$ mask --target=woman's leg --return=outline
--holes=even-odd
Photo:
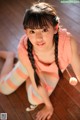
[[[30,97],[31,92],[32,92],[30,87],[32,86],[31,80],[29,79],[27,79],[26,84],[26,89],[28,97],[28,100],[30,104],[30,106],[26,108],[26,111],[31,111],[35,109],[38,105],[34,105],[36,104],[30,102],[30,99],[33,99],[31,98]]]
[[[30,78],[28,78],[26,82],[26,89],[29,103],[32,105],[33,105],[33,109],[37,107],[35,106],[37,106],[42,103],[43,103],[43,101],[39,94],[37,93],[32,84]]]
[[[15,55],[14,52],[4,51],[0,51],[0,58],[6,59],[5,60],[5,62],[1,71],[0,76],[1,77],[2,77],[9,73],[12,69],[14,65],[14,59]]]

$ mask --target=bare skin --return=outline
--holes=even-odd
[[[0,51],[0,58],[6,59],[5,60],[5,62],[1,71],[0,76],[2,77],[9,73],[12,69],[14,65],[14,63],[13,63],[15,55],[14,52]]]
[[[5,63],[3,67],[1,72],[1,76],[5,76],[4,75],[9,73],[12,69],[14,65],[13,62],[15,56],[13,52],[0,51],[0,57],[4,59],[5,59]],[[80,64],[80,57],[77,53],[77,48],[75,43],[73,39],[71,39],[71,44],[73,56],[72,54],[72,58],[73,57],[71,64],[73,68],[73,69],[75,72],[77,76],[79,81],[80,81],[80,74],[79,76],[80,67],[78,67]],[[46,98],[45,104],[46,102],[47,104],[46,103],[43,109],[38,112],[36,116],[36,120],[44,120],[47,119],[45,118],[50,119],[54,111],[53,107],[51,103],[49,105],[49,102],[47,100]],[[31,83],[31,82],[28,83],[27,81],[27,90],[28,88]],[[42,89],[40,89],[39,88],[39,92],[40,90],[43,94]],[[46,95],[44,91],[44,96],[45,97],[46,97],[45,94]],[[75,65],[76,62],[76,67]]]
[[[9,73],[13,68],[14,64],[14,60],[15,54],[13,52],[1,51],[0,52],[0,58],[6,59],[5,60],[5,62],[1,71],[0,76],[1,77],[2,77]],[[45,105],[43,109],[37,113],[36,118],[36,120],[41,120],[41,119],[45,120],[46,118],[49,119],[50,119],[51,115],[52,117],[53,112],[53,108],[54,107],[50,106]],[[27,87],[26,85],[27,89],[28,89],[28,88],[31,83],[31,82],[29,79],[27,82]],[[46,115],[47,113],[47,117]],[[44,115],[44,113],[45,113],[45,114]]]
[[[47,105],[46,103],[45,106],[44,105],[43,109],[40,110],[36,115],[36,120],[45,120],[47,117],[47,120],[49,120],[51,117],[54,111],[54,109],[51,103]],[[27,80],[26,88],[28,91],[28,87],[32,84],[30,80],[31,79]]]
[[[50,107],[51,106],[47,106],[45,105],[43,109],[38,112],[36,116],[36,120],[45,120],[47,117],[47,120],[49,120],[50,119],[52,115],[54,110],[52,106]]]
[[[71,64],[74,71],[76,75],[79,82],[80,82],[80,56],[77,49],[77,45],[75,39],[74,41],[73,37],[71,37],[71,43],[72,55],[72,59]],[[45,105],[45,107],[37,113],[36,118],[36,120],[44,120],[47,119],[45,118],[50,119],[53,113],[53,109],[51,105],[51,107],[49,107]]]

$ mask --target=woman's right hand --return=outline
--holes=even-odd
[[[54,111],[54,110],[53,106],[47,106],[45,105],[42,110],[39,111],[36,116],[36,120],[47,120],[45,119],[49,120],[51,117]]]

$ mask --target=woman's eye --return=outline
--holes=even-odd
[[[43,32],[47,32],[49,30],[45,28],[44,27]]]
[[[33,34],[36,32],[32,30],[31,29],[30,33]]]

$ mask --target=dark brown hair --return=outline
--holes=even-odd
[[[56,27],[57,26],[59,21],[58,20],[57,18],[59,17],[56,15],[56,11],[55,10],[50,4],[42,2],[39,3],[34,4],[29,8],[31,9],[27,9],[24,17],[23,23],[24,29],[30,28],[32,29],[36,28],[37,30],[38,26],[40,28],[44,28],[42,27],[47,26],[48,28],[48,23],[49,23],[54,27]],[[28,50],[28,55],[31,63],[34,70],[34,75],[35,81],[37,86],[41,85],[40,83],[40,79],[36,71],[36,69],[34,57],[32,53],[33,47],[33,46],[30,41],[29,38],[27,42],[28,47],[27,52]],[[54,35],[53,40],[55,44],[55,62],[58,68],[59,77],[61,78],[63,75],[60,69],[58,59],[58,43],[59,35],[57,30],[57,33]]]

